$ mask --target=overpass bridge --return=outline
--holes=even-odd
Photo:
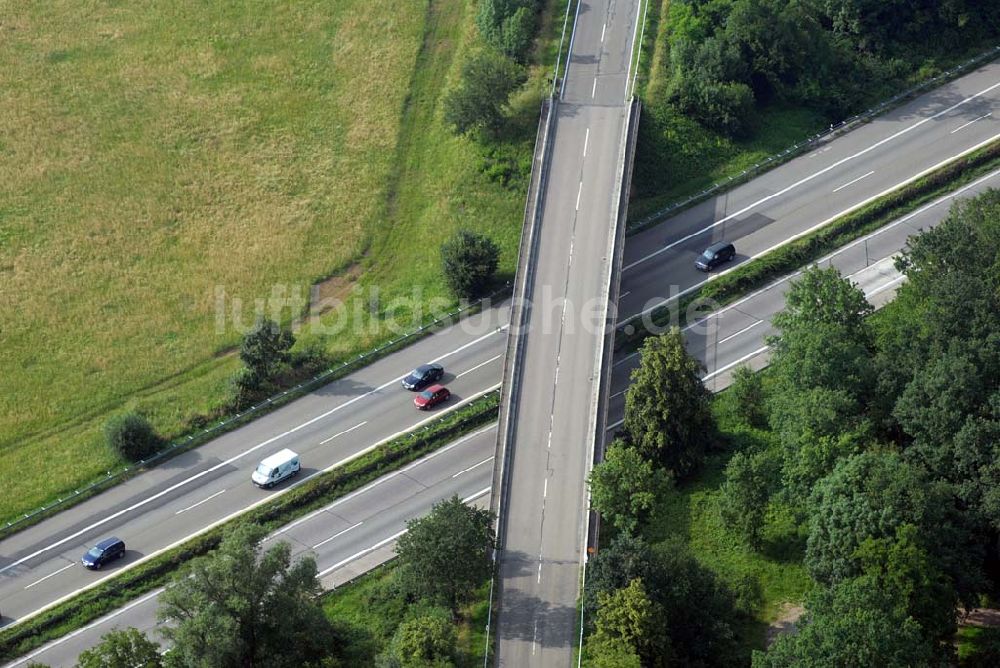
[[[588,546],[589,500],[585,479],[603,445],[605,401],[610,380],[611,349],[624,234],[624,225],[639,109],[630,92],[630,68],[640,0],[581,0],[574,23],[567,66],[560,92],[544,105],[525,217],[504,375],[492,504],[498,516],[498,571],[495,590],[495,664],[512,667],[571,665],[580,629],[577,605]]]

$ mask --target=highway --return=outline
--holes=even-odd
[[[630,60],[639,1],[581,0],[571,43],[568,68],[556,113],[548,180],[543,194],[537,246],[526,294],[531,304],[525,324],[519,382],[507,400],[516,421],[511,425],[498,533],[501,538],[497,594],[499,603],[495,627],[495,664],[502,667],[569,666],[573,660],[579,621],[577,607],[585,549],[586,523],[589,507],[585,478],[592,459],[607,298],[611,267],[611,238],[618,212],[618,165],[626,125]]]
[[[260,457],[286,446],[301,452],[306,470],[295,483],[429,417],[412,409],[411,394],[398,387],[398,379],[418,363],[440,359],[449,373],[445,380],[461,401],[499,383],[507,314],[503,305],[434,335],[245,426],[0,542],[0,607],[6,624],[72,593],[257,502],[281,492],[287,485],[269,492],[251,487],[248,476]],[[755,254],[922,171],[924,165],[934,164],[998,134],[995,109],[1000,91],[1000,65],[991,64],[924,96],[730,193],[687,211],[627,240],[627,267],[623,277],[623,317],[637,312],[669,295],[671,285],[689,287],[707,279],[687,262],[713,237],[735,240],[741,255]],[[112,533],[124,537],[130,552],[122,564],[94,574],[76,566],[87,545]],[[728,364],[722,351],[709,360],[709,336],[692,342],[693,352],[713,368]],[[729,224],[758,213],[772,221],[761,226]],[[725,217],[764,197],[770,198],[720,225],[714,224]],[[691,247],[674,243],[712,224]],[[592,197],[594,188],[571,187],[570,208],[578,195]],[[597,138],[585,135],[588,150],[599,151]],[[865,178],[875,160],[888,167]],[[687,222],[699,211],[708,216],[697,223]],[[821,170],[828,170],[804,184],[794,184]],[[906,159],[891,160],[896,151]],[[675,267],[664,275],[662,265]],[[584,71],[575,67],[573,77]]]
[[[468,436],[399,471],[387,475],[364,488],[274,533],[269,540],[290,540],[295,555],[311,552],[317,560],[324,586],[336,586],[390,557],[394,538],[404,529],[406,520],[424,514],[435,501],[455,495],[485,501],[491,475],[495,430],[491,427]],[[706,383],[715,392],[727,386],[732,369],[744,363],[759,369],[768,361],[764,338],[774,332],[769,319],[783,307],[784,292],[793,276],[779,280],[731,305],[707,315],[702,323],[685,328],[687,345],[695,349],[707,339],[714,342],[706,362]],[[832,264],[863,288],[870,301],[878,307],[890,300],[901,279],[892,266],[892,257],[902,248],[907,237],[920,229],[928,229],[942,220],[955,196],[970,197],[990,187],[1000,187],[1000,172],[995,172],[957,193],[931,203],[889,226],[832,254],[821,266]],[[52,666],[72,666],[80,651],[96,644],[102,635],[115,628],[137,627],[161,642],[155,617],[156,591],[75,633],[7,666],[22,666],[33,660]],[[619,428],[629,374],[638,362],[638,354],[624,353],[615,359],[613,382],[615,393],[609,406],[611,430]]]

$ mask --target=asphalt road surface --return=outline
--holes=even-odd
[[[585,479],[592,453],[597,405],[593,403],[599,381],[599,352],[604,342],[604,304],[610,279],[610,236],[617,214],[616,179],[627,111],[626,94],[632,41],[639,1],[581,0],[569,57],[569,67],[555,121],[548,182],[543,195],[533,281],[527,290],[532,306],[528,314],[518,390],[509,398],[516,406],[507,463],[510,471],[500,518],[504,540],[499,566],[500,594],[496,630],[496,665],[511,668],[569,666],[573,660],[578,624],[576,606],[581,578],[588,507]]]
[[[245,426],[0,542],[0,623],[9,623],[76,591],[257,502],[281,492],[287,485],[268,492],[251,487],[248,475],[266,454],[288,447],[302,454],[305,470],[295,483],[429,417],[412,409],[411,394],[398,387],[398,379],[415,365],[438,358],[448,371],[445,382],[463,400],[499,383],[508,312],[503,304],[434,335]],[[688,265],[698,250],[723,232],[743,256],[747,248],[769,247],[920,172],[923,164],[934,164],[998,134],[995,109],[1000,95],[1000,64],[991,64],[924,96],[732,192],[686,212],[627,240],[622,313],[624,318],[671,294],[671,286],[689,286],[707,278]],[[124,537],[130,550],[125,560],[103,572],[88,572],[77,564],[86,547],[110,534]],[[775,221],[760,228],[730,227],[731,219],[702,233],[693,247],[667,246],[736,212],[735,199],[751,204],[769,195],[773,196],[736,217],[740,220],[758,211]],[[707,363],[709,374],[741,357],[708,351],[715,337],[692,343],[692,352]],[[873,169],[866,161],[897,151],[906,159],[880,158],[889,174],[874,182],[878,172],[840,188]],[[676,271],[647,281],[646,274],[661,272],[662,264],[674,266]],[[597,76],[589,84],[600,95],[605,77]],[[592,188],[573,187],[574,194],[590,197]],[[808,175],[830,168],[805,184],[794,185]],[[741,350],[752,353],[755,344],[748,339]],[[690,223],[697,210],[708,216]],[[634,263],[661,249],[653,258]],[[582,74],[575,65],[570,76]]]
[[[467,501],[488,505],[496,429],[492,426],[467,436],[396,472],[388,474],[362,489],[302,518],[273,534],[265,541],[265,546],[278,540],[291,543],[293,555],[311,554],[316,560],[321,579],[327,585],[340,584],[356,572],[350,569],[351,564],[384,547],[391,551],[391,543],[405,531],[406,521],[424,515],[437,501],[457,495]],[[8,665],[21,666],[33,661],[52,666],[73,666],[80,652],[98,643],[102,635],[114,629],[132,627],[138,628],[165,645],[156,616],[159,588],[88,626]],[[336,578],[344,571],[348,577]]]

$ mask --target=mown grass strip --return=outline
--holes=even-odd
[[[191,559],[205,554],[217,546],[225,529],[235,522],[253,522],[274,530],[365,485],[381,476],[415,460],[497,418],[500,392],[494,390],[417,431],[401,435],[337,469],[320,474],[276,498],[222,525],[218,526],[22,623],[0,632],[0,661],[11,660],[79,628],[166,583],[172,573]]]
[[[958,189],[992,170],[1000,168],[1000,141],[995,141],[928,174],[848,214],[809,234],[734,269],[681,298],[678,302],[665,304],[646,317],[632,322],[633,331],[629,334],[619,331],[616,337],[615,350],[635,348],[650,334],[649,326],[659,329],[676,322],[682,325],[690,306],[697,301],[711,301],[721,307],[741,297],[805,266],[849,243],[880,228],[936,198]]]

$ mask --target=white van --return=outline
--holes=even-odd
[[[269,488],[289,477],[297,475],[300,469],[299,455],[288,449],[284,449],[262,460],[251,476],[253,483],[262,488]]]

